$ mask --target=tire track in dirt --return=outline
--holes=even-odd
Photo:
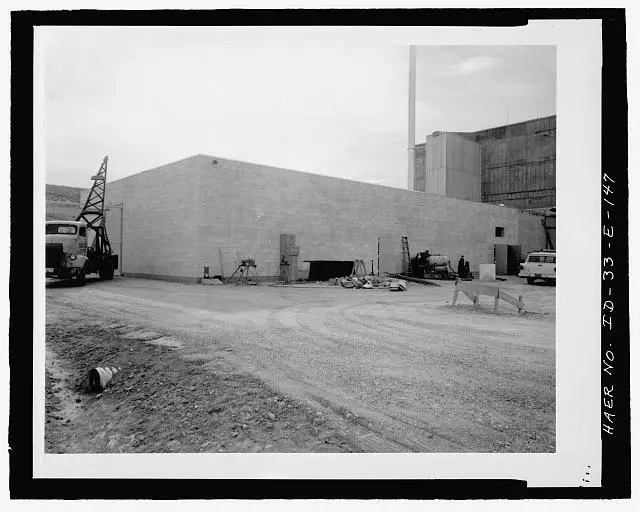
[[[440,417],[438,428],[423,419],[428,416],[418,416],[414,410],[401,409],[388,404],[386,415],[388,419],[402,422],[410,426],[420,425],[428,430],[439,432],[439,436],[451,442],[456,445],[454,439],[466,432],[468,444],[472,444],[479,437],[483,439],[486,444],[508,442],[504,433],[493,426],[500,423],[496,422],[488,426],[477,422],[466,420],[459,416],[453,422],[444,420]],[[302,322],[307,329],[311,326],[315,326],[318,331],[327,326],[327,322],[324,322],[325,317],[315,318],[314,322],[308,323]],[[353,327],[354,322],[346,324],[345,332]],[[358,327],[367,326],[366,322],[358,321]],[[411,435],[405,431],[403,435],[405,440]],[[411,442],[405,442],[408,446],[412,446],[415,450],[415,445]],[[463,447],[458,444],[456,452]],[[343,338],[348,339],[343,331]],[[338,318],[334,315],[329,315],[333,318]],[[421,437],[416,437],[417,441]],[[339,319],[335,321],[340,323]]]
[[[447,451],[452,447],[447,443],[435,441],[428,444],[415,441],[406,436],[406,432],[392,440],[369,429],[365,425],[372,421],[381,424],[390,424],[389,417],[383,413],[347,399],[327,392],[327,390],[314,385],[303,372],[299,372],[298,378],[285,377],[264,367],[251,366],[247,367],[244,360],[224,352],[223,358],[237,367],[247,370],[270,383],[276,383],[281,391],[327,411],[346,411],[344,417],[339,414],[332,414],[333,418],[340,426],[340,433],[354,441],[363,451],[386,452],[390,453],[412,451]],[[136,314],[121,310],[111,309],[105,316],[102,308],[80,306],[76,304],[68,304],[66,309],[76,311],[76,316],[81,313],[99,323],[106,316],[118,319],[117,323],[111,326],[121,337],[143,342],[149,342],[183,332],[163,329],[141,322],[138,308]],[[190,338],[189,343],[181,343],[182,357],[197,361],[205,361],[209,358],[202,351],[205,347],[202,342],[194,344],[194,339]],[[361,418],[366,418],[366,422],[354,428],[351,421],[345,421],[347,414]],[[128,323],[127,319],[137,319],[135,324]],[[316,398],[321,395],[325,398],[321,401]],[[166,322],[171,325],[175,325],[172,320]],[[335,407],[327,407],[331,403],[335,403]],[[326,397],[331,397],[333,401],[328,401]]]
[[[183,358],[206,361],[214,355],[243,370],[255,375],[282,392],[323,409],[341,426],[342,432],[375,451],[503,451],[510,448],[503,443],[512,431],[503,426],[511,421],[523,422],[522,413],[536,416],[534,424],[547,431],[553,424],[553,412],[539,390],[531,389],[533,382],[544,381],[550,368],[548,351],[526,341],[520,344],[510,341],[512,326],[477,348],[469,338],[480,333],[485,337],[494,331],[464,326],[458,330],[444,323],[437,343],[422,341],[425,332],[438,330],[440,323],[402,318],[398,304],[385,300],[369,304],[370,297],[357,300],[347,308],[326,296],[315,302],[307,297],[287,307],[278,302],[276,310],[266,305],[260,312],[247,309],[237,312],[227,305],[224,311],[207,310],[197,287],[185,287],[196,300],[197,308],[168,296],[163,301],[151,298],[147,289],[143,298],[96,288],[80,304],[69,296],[51,301],[52,314],[63,315],[66,308],[99,320],[121,321],[131,328],[151,330],[163,336],[173,336],[183,344],[178,351]],[[525,391],[531,391],[544,409],[540,415],[531,410],[526,411]],[[528,371],[522,375],[514,364],[520,359],[528,363]],[[424,374],[424,369],[444,375],[443,383]],[[417,302],[408,302],[410,310],[432,310]],[[548,444],[533,443],[531,451],[548,451]],[[485,404],[489,414],[479,414],[478,403]],[[386,305],[392,313],[377,322]],[[234,289],[230,295],[236,298],[243,297],[241,289]],[[346,414],[361,418],[362,422],[347,421]],[[259,293],[250,295],[252,305],[259,302]],[[512,391],[513,380],[525,380]],[[351,367],[345,366],[345,360],[356,361]],[[287,295],[279,289],[279,301]],[[449,410],[445,407],[448,401],[455,403]]]
[[[396,414],[384,414],[378,409],[375,410],[370,407],[363,408],[361,404],[360,408],[361,414],[367,415],[376,421],[388,423],[386,420],[392,419],[396,421],[402,421],[410,426],[415,424],[416,414],[406,414],[403,416],[397,412],[406,412],[396,409]],[[324,316],[319,317],[315,315],[313,317],[313,322],[306,322],[300,319],[301,315],[298,310],[298,316],[300,325],[308,332],[322,331],[325,337],[327,323]],[[405,431],[403,433],[401,442],[415,450],[417,448],[426,448],[418,443],[418,447],[410,438],[411,436]],[[458,418],[457,430],[461,430],[462,424],[475,425],[476,431],[485,427],[471,423]],[[337,335],[329,336],[335,341],[349,340],[343,331]],[[485,438],[488,440],[493,437],[493,430],[485,428]],[[346,404],[353,408],[353,403],[343,400],[338,400],[334,398],[334,402]],[[292,322],[287,318],[287,327],[292,327]],[[406,415],[413,419],[407,421]],[[456,446],[459,452],[460,445]],[[433,449],[433,444],[428,448]],[[328,315],[332,317],[335,315]]]

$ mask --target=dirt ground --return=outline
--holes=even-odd
[[[519,315],[514,307],[501,301],[499,313],[493,313],[493,299],[484,296],[476,309],[463,294],[452,308],[453,282],[435,288],[411,283],[407,292],[391,292],[386,289],[349,289],[312,284],[290,287],[181,284],[121,277],[107,283],[89,279],[82,289],[63,282],[46,286],[46,405],[45,446],[48,453],[172,452],[555,452],[555,286],[524,284],[518,277],[495,283],[512,295],[522,295],[527,311]],[[88,369],[102,364],[122,368],[102,395],[90,394],[81,385]]]

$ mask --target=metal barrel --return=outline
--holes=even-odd
[[[88,390],[94,392],[98,392],[104,390],[115,374],[117,374],[120,368],[112,367],[95,367],[88,372],[86,381]]]

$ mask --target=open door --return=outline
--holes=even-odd
[[[517,275],[520,270],[521,246],[517,245],[508,245],[507,250],[507,275]]]
[[[495,244],[494,247],[494,258],[496,275],[507,275],[508,271],[508,248],[507,244]]]

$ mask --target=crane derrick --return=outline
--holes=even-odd
[[[95,232],[93,240],[89,245],[89,251],[97,255],[110,256],[112,251],[108,237],[105,229],[104,214],[104,205],[106,188],[108,156],[105,156],[96,175],[90,177],[94,182],[81,211],[75,220],[85,222],[88,230]]]

